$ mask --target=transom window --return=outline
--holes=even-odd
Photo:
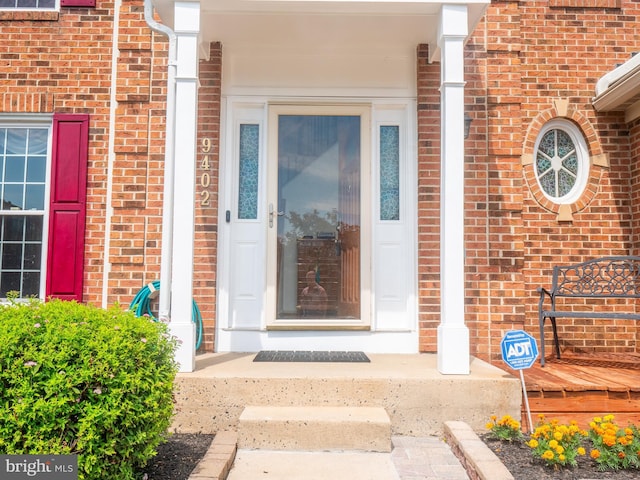
[[[0,197],[2,201],[0,213],[0,297],[6,297],[8,292],[17,292],[20,297],[39,296],[41,287],[43,233],[45,206],[45,194],[49,136],[49,127],[4,127],[0,124]]]
[[[556,119],[547,123],[542,129],[536,142],[535,151],[535,168],[536,178],[545,196],[555,202],[561,204],[572,203],[578,199],[584,189],[588,176],[589,164],[586,143],[583,136],[573,123],[562,119]]]

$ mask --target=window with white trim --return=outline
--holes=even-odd
[[[26,9],[30,10],[43,9],[52,10],[56,8],[56,0],[0,0],[0,9]]]
[[[45,10],[58,12],[61,7],[83,7],[94,8],[96,5],[96,0],[0,0],[0,10],[12,10],[41,11]]]
[[[553,119],[543,126],[536,140],[534,151],[534,162],[536,179],[545,197],[558,204],[571,204],[579,198],[586,186],[589,173],[589,165],[588,148],[582,132],[578,129],[574,123],[564,119]]]
[[[14,125],[0,123],[0,198],[2,199],[0,217],[0,297],[6,297],[8,292],[17,292],[20,297],[42,296],[43,286],[43,250],[46,186],[49,152],[50,125]]]

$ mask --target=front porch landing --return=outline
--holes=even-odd
[[[391,420],[392,434],[414,436],[441,435],[444,421],[457,420],[467,422],[475,431],[482,431],[491,414],[501,416],[507,414],[519,419],[522,405],[522,393],[519,379],[500,369],[476,358],[471,358],[469,375],[443,375],[437,371],[437,356],[433,354],[368,354],[372,363],[287,363],[253,362],[256,353],[216,353],[197,356],[195,372],[178,374],[175,413],[172,430],[184,433],[214,433],[226,430],[236,430],[239,417],[246,406],[319,406],[384,407]]]

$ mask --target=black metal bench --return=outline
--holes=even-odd
[[[640,299],[640,257],[632,256],[618,256],[593,259],[582,263],[566,266],[554,266],[553,270],[552,285],[550,291],[542,287],[537,288],[539,295],[539,321],[541,348],[541,366],[545,365],[545,354],[544,325],[547,318],[551,321],[557,358],[560,359],[560,350],[556,322],[557,318],[627,319],[640,320],[640,313],[636,313],[636,302],[632,302],[627,311],[596,311],[588,309],[579,310],[563,301],[561,306],[555,301],[559,298],[594,299]],[[545,299],[550,300],[545,307]]]

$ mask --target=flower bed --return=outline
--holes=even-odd
[[[516,480],[528,480],[532,478],[543,480],[573,480],[589,478],[626,480],[639,477],[640,433],[634,425],[623,428],[616,424],[612,415],[597,417],[590,424],[589,431],[581,430],[574,421],[565,426],[554,420],[547,421],[542,415],[534,431],[527,439],[521,434],[519,423],[507,416],[501,418],[493,417],[487,425],[489,433],[483,436],[483,440],[507,467]]]

